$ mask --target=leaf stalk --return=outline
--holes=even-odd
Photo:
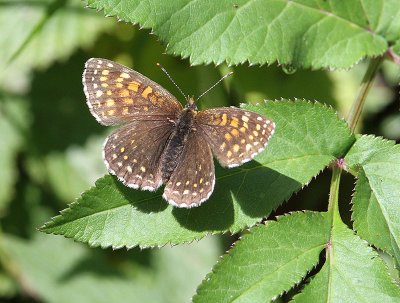
[[[376,74],[378,70],[380,65],[384,58],[383,56],[379,56],[370,60],[367,70],[362,81],[359,93],[356,99],[353,104],[348,116],[347,122],[352,132],[354,133],[355,129],[360,118],[363,107],[367,96],[370,89],[372,85]]]

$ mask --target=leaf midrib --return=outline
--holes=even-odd
[[[234,302],[245,294],[249,292],[253,289],[257,287],[264,282],[264,280],[272,275],[273,275],[280,270],[284,269],[287,266],[293,262],[297,259],[301,259],[302,256],[305,256],[317,249],[321,247],[322,248],[323,248],[325,244],[320,244],[318,245],[313,247],[307,250],[306,250],[301,254],[297,255],[293,258],[291,259],[282,266],[269,273],[268,275],[262,276],[264,277],[255,283],[252,283],[250,287],[245,288],[245,290],[241,292],[241,293],[234,297],[232,299],[230,302]]]

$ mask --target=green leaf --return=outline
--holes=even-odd
[[[74,203],[42,228],[44,232],[64,235],[94,246],[131,247],[138,245],[142,247],[163,245],[167,243],[180,243],[198,239],[209,233],[236,232],[254,224],[271,212],[307,183],[334,159],[345,153],[354,140],[346,124],[338,118],[333,110],[319,104],[302,101],[278,101],[256,106],[245,106],[248,110],[253,110],[273,119],[277,125],[275,134],[266,150],[255,158],[257,160],[234,169],[223,169],[218,166],[216,173],[217,178],[214,192],[210,199],[200,207],[189,209],[174,208],[161,199],[161,191],[154,193],[129,189],[110,175],[96,181],[96,186],[86,192]]]
[[[106,15],[116,16],[120,19],[134,24],[139,23],[141,27],[150,28],[167,44],[167,52],[189,58],[193,64],[214,63],[219,64],[224,61],[230,64],[239,64],[247,61],[251,64],[269,64],[276,62],[295,68],[299,67],[326,68],[348,68],[364,57],[382,55],[388,48],[388,42],[400,39],[400,3],[396,0],[356,1],[332,1],[328,2],[307,0],[288,1],[284,0],[256,1],[241,0],[237,1],[193,1],[181,0],[177,1],[149,0],[144,1],[134,0],[87,0],[89,7],[103,10]]]
[[[345,157],[346,164],[353,169],[357,170],[357,166],[362,166],[369,161],[371,157],[372,157],[376,154],[389,149],[395,145],[395,142],[370,135],[364,135],[358,137],[355,143],[348,152]]]
[[[330,235],[330,225],[325,214],[308,212],[304,213],[300,212],[281,217],[276,221],[269,221],[265,224],[254,228],[239,241],[235,245],[214,268],[199,287],[196,295],[193,299],[194,303],[207,302],[269,302],[298,283],[318,263],[320,253],[325,247]]]
[[[375,251],[359,238],[340,221],[336,220],[332,228],[331,244],[327,249],[327,257],[326,262],[321,270],[304,289],[301,294],[295,296],[293,302],[299,303],[302,302],[338,302],[342,303],[365,302],[399,302],[400,298],[400,288],[394,284],[387,272],[384,263]]]
[[[388,217],[388,213],[390,213],[387,208],[391,206],[386,205],[385,201],[379,201],[373,191],[364,172],[361,172],[358,176],[358,178],[353,199],[353,215],[354,227],[358,235],[371,243],[378,248],[396,257],[396,260],[400,261],[400,241],[399,234],[396,234],[396,224],[398,227],[399,220]]]
[[[53,0],[45,0],[32,3],[20,1],[5,1],[0,12],[0,27],[4,34],[0,36],[0,48],[2,52],[0,59],[0,86],[8,91],[16,91],[20,92],[21,88],[26,88],[29,83],[29,75],[33,68],[45,68],[55,60],[64,59],[79,47],[86,47],[92,44],[98,35],[114,24],[111,21],[101,17],[90,11],[83,8],[80,0],[63,1]],[[20,49],[24,45],[18,58],[9,65],[8,60]],[[63,5],[60,9],[56,9],[56,5]],[[26,42],[28,38],[30,43]]]
[[[58,237],[48,237],[36,234],[34,238],[30,240],[8,236],[4,237],[4,245],[24,280],[25,286],[31,289],[45,302],[69,303],[106,302],[121,302],[122,296],[126,302],[186,302],[195,292],[196,287],[209,269],[216,261],[219,254],[218,243],[215,238],[208,238],[190,245],[175,247],[166,247],[161,250],[147,251],[136,250],[115,252],[90,249],[77,243],[67,241]]]
[[[394,142],[385,140],[371,136],[362,136],[356,142],[350,150],[345,159],[347,164],[352,168],[360,170],[358,167],[363,167],[359,173],[356,190],[353,201],[354,207],[353,219],[358,234],[372,244],[396,257],[398,264],[400,261],[400,209],[398,205],[400,198],[400,145],[394,145]]]
[[[397,40],[395,44],[393,45],[392,49],[394,53],[398,56],[400,56],[400,40]]]

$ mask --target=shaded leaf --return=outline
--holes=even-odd
[[[211,238],[205,239],[198,243],[193,243],[189,246],[182,246],[153,251],[134,251],[115,253],[104,252],[86,248],[79,244],[66,241],[60,238],[37,236],[33,240],[27,240],[9,236],[5,237],[5,246],[29,286],[46,302],[68,303],[73,302],[121,302],[122,296],[125,301],[138,302],[186,302],[195,293],[195,288],[215,261],[219,253],[215,239]]]
[[[235,169],[222,169],[217,166],[215,191],[209,200],[200,207],[191,209],[178,209],[171,206],[161,199],[161,191],[154,193],[129,189],[112,177],[107,176],[98,180],[95,187],[84,193],[81,198],[44,226],[42,230],[48,233],[61,234],[95,246],[132,247],[138,245],[143,247],[185,242],[200,238],[209,233],[236,232],[248,226],[253,225],[289,198],[292,193],[297,191],[306,184],[335,158],[341,155],[347,150],[354,140],[346,124],[338,118],[333,110],[316,103],[283,101],[270,102],[257,106],[247,106],[246,108],[260,113],[274,120],[277,126],[276,131],[267,149],[252,162]]]
[[[318,2],[310,0],[294,1],[248,1],[244,0],[234,1],[192,1],[182,0],[170,2],[159,0],[136,1],[126,0],[87,0],[89,7],[103,10],[106,15],[116,16],[125,21],[139,23],[141,27],[150,28],[166,43],[168,52],[190,58],[191,62],[195,64],[226,62],[230,64],[239,64],[247,61],[252,64],[270,64],[274,62],[289,65],[290,69],[300,67],[325,68],[348,68],[366,56],[376,56],[384,53],[388,48],[388,43],[400,39],[400,3],[395,0],[360,1],[342,2]]]
[[[330,232],[330,225],[325,213],[294,213],[281,217],[276,221],[267,221],[266,226],[262,225],[254,228],[239,241],[235,245],[214,268],[199,287],[196,295],[193,299],[194,302],[269,302],[298,283],[318,263],[320,254],[329,240]]]

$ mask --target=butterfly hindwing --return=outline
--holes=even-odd
[[[227,108],[214,108],[199,112],[195,121],[195,127],[202,131],[215,156],[223,167],[235,167],[253,159],[255,155],[262,151],[266,146],[275,129],[275,124],[270,120],[256,113],[233,107]]]
[[[178,207],[190,207],[197,206],[209,198],[214,188],[215,180],[214,166],[212,153],[210,147],[208,146],[199,132],[194,131],[190,133],[176,167],[165,187],[163,196],[169,203]]]
[[[135,120],[153,120],[175,119],[177,114],[182,110],[182,106],[173,95],[156,83],[137,72],[115,62],[104,59],[92,58],[86,62],[83,77],[84,90],[89,108],[93,116],[103,125],[110,125],[123,124]]]
[[[162,185],[162,177],[160,167],[160,159],[166,143],[171,133],[172,127],[170,122],[154,121],[134,121],[118,129],[108,136],[104,146],[104,160],[109,172],[117,176],[119,180],[129,187],[153,191]]]

